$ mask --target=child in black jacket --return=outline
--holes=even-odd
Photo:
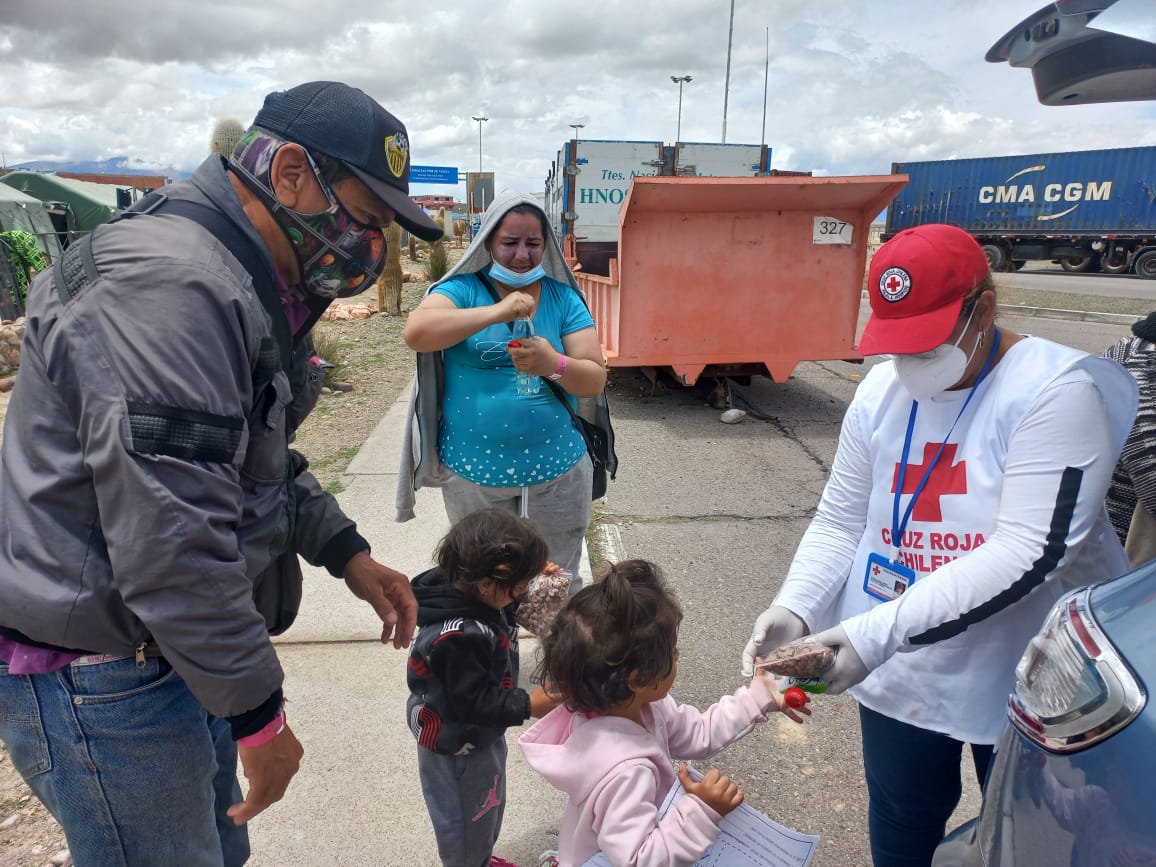
[[[407,714],[410,727],[418,741],[418,761],[423,793],[433,824],[443,867],[482,867],[507,863],[491,855],[500,831],[505,802],[506,728],[548,713],[556,704],[539,688],[530,693],[518,687],[518,629],[512,613],[528,591],[530,580],[543,571],[547,562],[547,545],[531,523],[501,509],[486,509],[472,513],[452,527],[434,552],[437,565],[411,581],[419,605],[418,630],[409,657]]]

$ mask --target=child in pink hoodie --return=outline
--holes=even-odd
[[[729,778],[712,769],[701,782],[693,782],[682,764],[676,777],[672,759],[707,759],[745,734],[771,710],[780,710],[799,723],[803,718],[783,703],[774,678],[763,673],[704,712],[675,702],[668,694],[677,672],[677,637],[682,611],[665,587],[658,566],[640,559],[616,563],[602,581],[583,589],[568,602],[545,639],[539,675],[564,701],[518,739],[528,764],[570,797],[561,827],[558,860],[561,867],[578,867],[600,850],[614,867],[670,867],[694,864],[718,837],[718,821],[742,802],[743,795]],[[657,810],[677,778],[688,792],[661,820]]]

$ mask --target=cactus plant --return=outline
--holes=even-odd
[[[448,270],[448,252],[444,243],[445,231],[444,212],[443,210],[435,220],[443,229],[443,237],[431,242],[429,256],[426,266],[427,277],[431,283],[441,279]]]
[[[400,260],[402,228],[399,224],[393,223],[386,229],[387,256],[384,270],[377,282],[378,292],[378,311],[384,314],[401,315],[401,297],[403,282],[403,273]]]
[[[210,143],[210,153],[230,156],[244,134],[244,128],[240,120],[233,118],[223,118],[218,120],[213,130]]]

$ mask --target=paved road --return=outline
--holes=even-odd
[[[757,378],[742,394],[772,420],[721,425],[718,411],[706,405],[705,391],[682,388],[653,392],[648,381],[634,371],[614,371],[611,393],[622,468],[599,514],[601,538],[625,556],[650,558],[663,566],[686,611],[679,643],[684,651],[674,695],[703,707],[739,684],[738,659],[753,619],[772,599],[817,502],[834,452],[841,418],[864,367],[833,362],[805,364],[783,385]],[[855,704],[847,696],[816,699],[814,721],[801,728],[781,719],[759,729],[718,757],[716,765],[736,777],[754,807],[795,828],[824,835],[814,867],[863,867],[868,864],[866,806]],[[1127,332],[1125,325],[1003,317],[1004,327],[1044,336],[1096,353]],[[954,825],[978,812],[978,790],[972,773]]]
[[[1031,289],[1110,297],[1136,298],[1156,301],[1156,280],[1148,280],[1126,275],[1068,273],[1059,266],[1048,263],[1029,262],[1021,272],[995,274],[997,286],[1012,286]]]

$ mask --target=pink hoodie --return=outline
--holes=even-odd
[[[560,867],[578,867],[600,850],[614,867],[674,867],[694,864],[718,836],[719,815],[695,796],[684,797],[660,820],[657,811],[677,778],[672,759],[706,759],[746,734],[776,703],[762,677],[744,687],[702,712],[691,706],[677,704],[670,696],[642,708],[646,729],[627,719],[610,716],[588,717],[559,706],[518,738],[527,763],[570,798],[560,829],[559,858]]]

